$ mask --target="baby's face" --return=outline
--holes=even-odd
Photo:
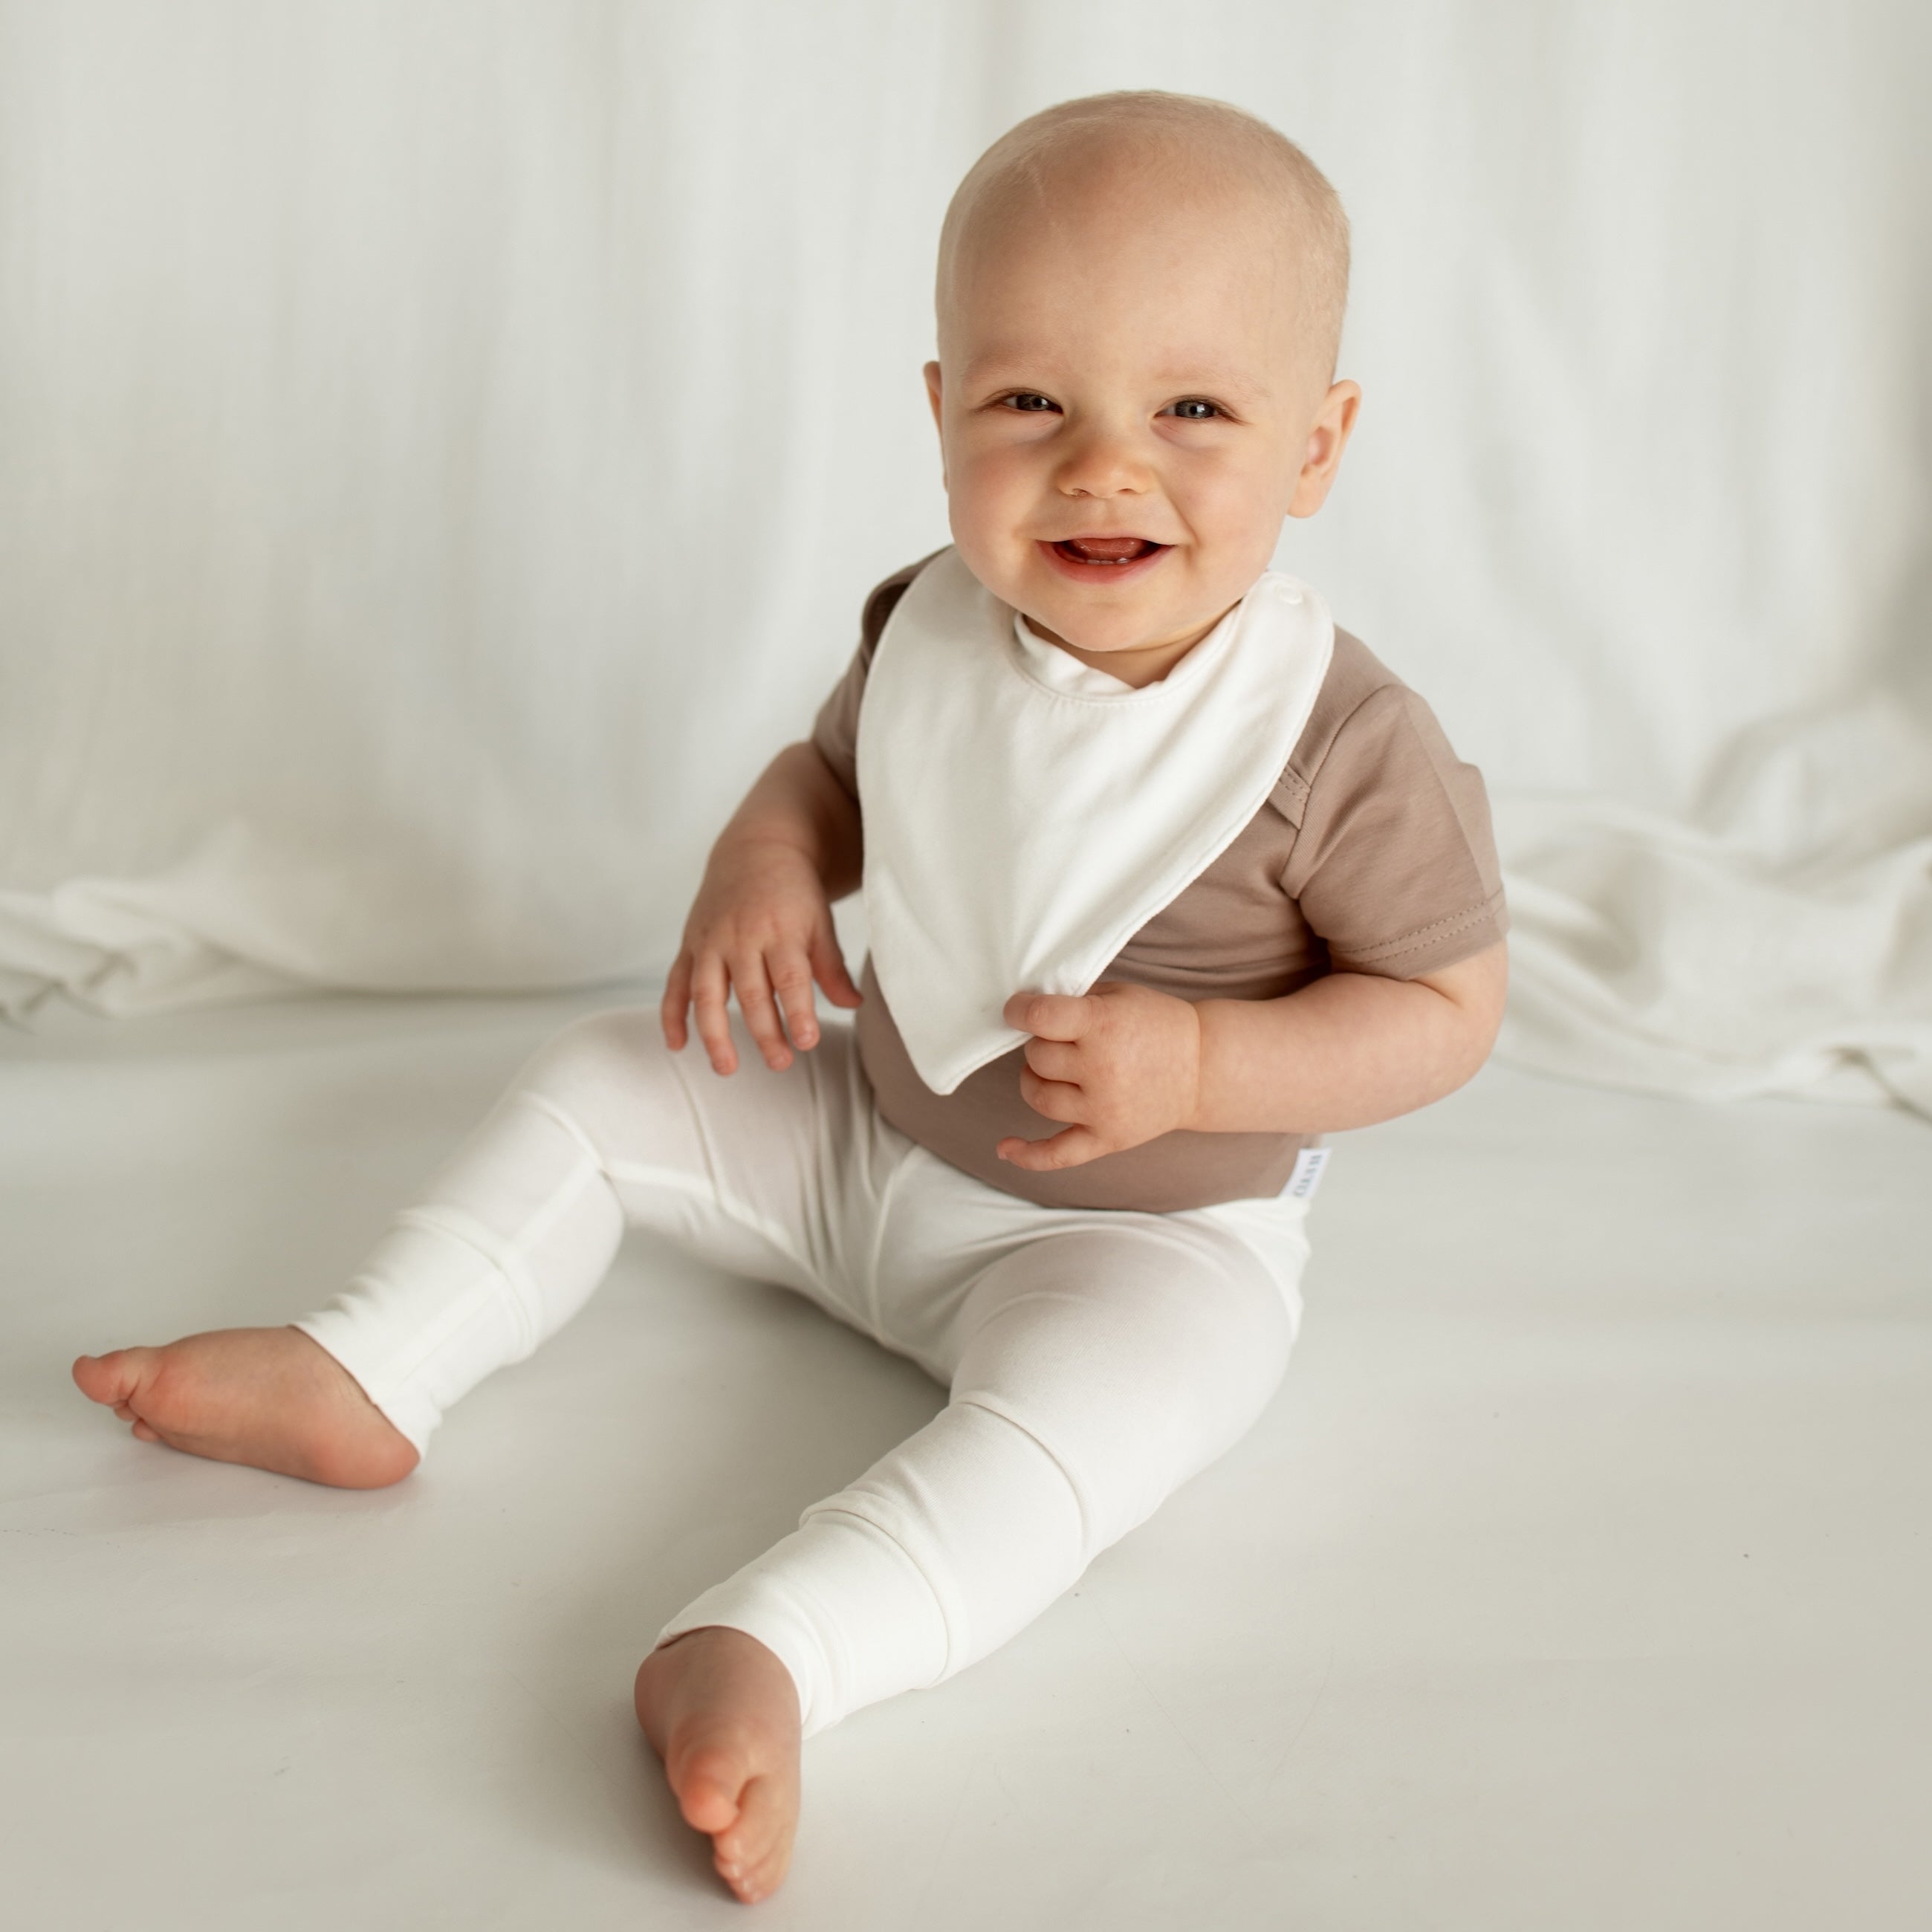
[[[962,250],[928,382],[940,432],[952,536],[973,574],[1051,639],[1137,684],[1160,676],[1240,598],[1268,565],[1285,514],[1310,514],[1325,496],[1359,399],[1352,382],[1327,386],[1296,339],[1293,253],[1252,208],[1177,204],[1152,182],[1047,195],[1046,209],[985,234]]]

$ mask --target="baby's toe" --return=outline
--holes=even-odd
[[[788,1838],[784,1842],[773,1846],[761,1859],[748,1865],[742,1865],[724,1874],[733,1892],[745,1903],[756,1902],[778,1890],[788,1873],[791,1847]]]
[[[688,1824],[718,1840],[737,1829],[742,1820],[740,1795],[744,1783],[743,1769],[728,1753],[716,1750],[695,1752],[680,1765],[674,1786],[682,1814]]]
[[[99,1358],[83,1354],[72,1364],[71,1376],[80,1390],[94,1402],[118,1408],[124,1405],[139,1386],[147,1359],[155,1353],[152,1349],[130,1348],[115,1351]]]
[[[713,1838],[720,1870],[744,1896],[760,1896],[774,1888],[784,1876],[796,1822],[795,1807],[787,1801],[787,1787],[767,1776],[751,1779],[740,1795],[740,1810],[737,1822]]]

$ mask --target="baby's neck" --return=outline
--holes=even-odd
[[[1031,635],[1066,652],[1088,668],[1100,671],[1132,688],[1140,688],[1165,679],[1193,648],[1214,630],[1226,613],[1223,611],[1208,623],[1178,639],[1103,651],[1093,651],[1076,646],[1029,616],[1023,619]]]

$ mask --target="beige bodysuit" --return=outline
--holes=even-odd
[[[1474,767],[1458,762],[1427,706],[1350,634],[1336,630],[1332,660],[1306,724],[1268,801],[1220,856],[1134,934],[1102,974],[1191,999],[1280,998],[1334,970],[1409,980],[1468,958],[1502,938],[1507,921],[1484,786]],[[949,1095],[934,1093],[916,1073],[868,958],[856,1024],[859,1048],[881,1114],[896,1128],[956,1167],[1004,1190],[1052,1206],[1170,1210],[1280,1192],[1311,1137],[1284,1134],[1174,1132],[1069,1169],[1034,1174],[997,1159],[993,1148],[1010,1134],[1036,1140],[1060,1129],[1020,1097],[1021,1048],[981,1066]],[[866,599],[857,653],[816,718],[812,740],[861,807],[856,745],[866,678],[888,618],[925,560],[886,578]]]

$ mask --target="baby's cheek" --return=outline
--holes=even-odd
[[[996,595],[1012,602],[1019,593],[1012,565],[1010,544],[1001,545],[998,520],[986,515],[984,506],[963,502],[956,493],[949,499],[949,518],[951,532],[960,557],[975,578]]]
[[[1231,464],[1214,466],[1190,478],[1184,509],[1191,527],[1214,548],[1238,596],[1270,565],[1292,491],[1271,464]]]

